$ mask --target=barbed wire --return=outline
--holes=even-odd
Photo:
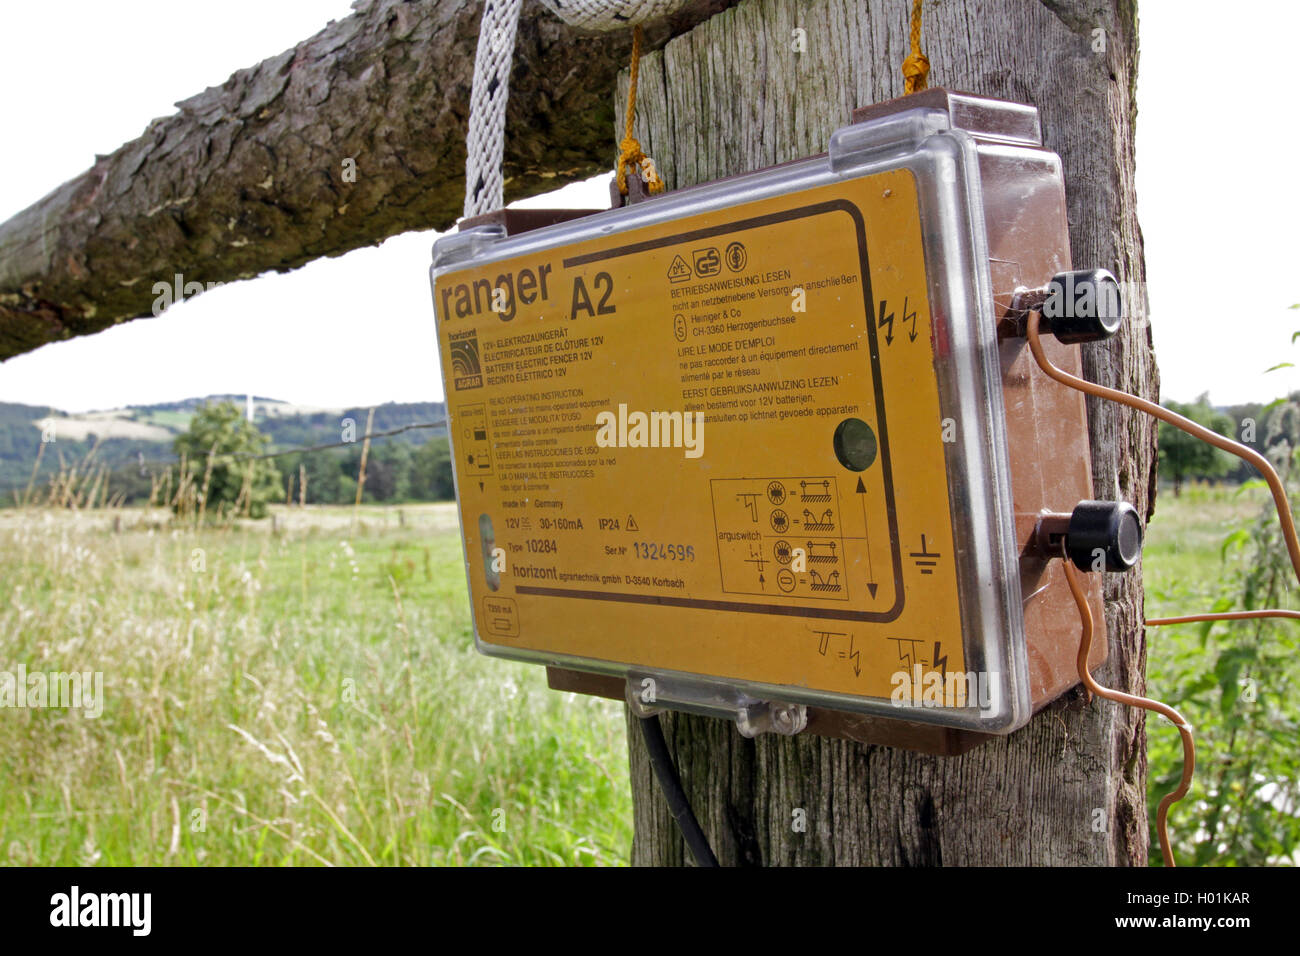
[[[286,456],[291,454],[315,452],[357,444],[371,439],[388,437],[411,430],[446,426],[446,419],[423,423],[412,423],[389,430],[378,432],[372,432],[354,439],[311,446],[301,446],[273,452],[255,454],[247,453],[214,453],[210,452],[197,455],[189,460],[195,461],[210,458],[238,460],[262,460]],[[166,462],[155,462],[169,465],[178,463],[178,459]]]

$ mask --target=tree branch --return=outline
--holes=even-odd
[[[178,104],[179,113],[152,122],[143,134],[0,226],[0,359],[152,313],[155,282],[227,282],[296,268],[317,257],[338,255],[409,230],[446,228],[461,214],[468,107],[481,6],[480,0],[358,0],[353,15],[329,25],[310,39]],[[612,168],[616,153],[612,93],[630,50],[630,33],[594,36],[577,33],[530,0],[523,11],[512,73],[505,160],[506,200],[527,196]],[[699,0],[681,13],[647,30],[647,49],[654,49],[735,1]],[[344,179],[345,158],[355,161],[355,182]]]

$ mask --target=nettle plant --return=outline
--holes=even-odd
[[[1296,755],[1300,750],[1300,662],[1297,658],[1297,633],[1294,620],[1255,619],[1236,622],[1205,622],[1153,632],[1153,640],[1176,639],[1181,647],[1161,681],[1173,690],[1170,696],[1197,732],[1198,769],[1191,797],[1176,813],[1182,817],[1175,829],[1175,855],[1191,864],[1252,865],[1292,862],[1300,834],[1300,802],[1297,798]],[[1295,607],[1289,596],[1296,587],[1295,575],[1271,497],[1254,520],[1225,537],[1220,551],[1225,580],[1213,612]],[[1176,785],[1182,769],[1178,737],[1158,733],[1150,741],[1148,791],[1151,806]],[[1286,483],[1292,501],[1300,492],[1300,451],[1287,440],[1266,442],[1267,453]],[[1266,486],[1262,480],[1243,483],[1237,494]],[[1151,859],[1154,865],[1160,858],[1153,829]]]

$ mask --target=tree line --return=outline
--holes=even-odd
[[[1300,391],[1269,403],[1247,403],[1217,409],[1210,405],[1208,395],[1204,393],[1191,403],[1164,402],[1165,407],[1227,437],[1253,447],[1281,468],[1300,446]],[[1238,483],[1258,478],[1252,465],[1162,422],[1159,427],[1159,474],[1162,479],[1171,482],[1176,496],[1181,493],[1182,485],[1189,480],[1225,480]]]
[[[168,492],[164,496],[182,508],[185,502],[172,496],[188,488],[195,500],[202,495],[206,509],[219,511],[224,508],[261,518],[270,503],[354,504],[365,458],[362,502],[395,503],[448,500],[455,497],[448,440],[438,435],[419,444],[394,439],[420,431],[374,440],[366,451],[362,435],[349,428],[347,444],[342,447],[291,453],[272,458],[256,458],[269,452],[270,440],[254,423],[247,420],[235,404],[226,402],[203,406],[195,413],[186,432],[176,438],[173,446],[179,461],[164,476]],[[157,476],[150,477],[151,497],[157,497]]]
[[[47,442],[43,446],[40,431],[32,428],[28,406],[9,406],[13,413],[27,415],[21,428],[0,428],[0,444],[10,457],[0,456],[5,506],[30,498],[41,500],[40,492],[75,469],[83,473],[102,468],[108,491],[103,500],[130,505],[176,503],[177,492],[186,492],[197,507],[197,493],[207,487],[206,506],[216,509],[240,504],[239,513],[263,514],[267,504],[288,499],[314,504],[351,504],[355,502],[366,416],[361,410],[349,414],[357,427],[347,429],[348,445],[311,452],[294,452],[252,464],[235,456],[260,455],[287,446],[321,444],[340,435],[338,415],[316,415],[249,423],[236,403],[223,401],[200,406],[190,419],[188,428],[171,443],[175,462],[161,461],[159,442],[121,439]],[[441,501],[454,498],[450,450],[443,429],[417,429],[372,441],[367,456],[363,502],[394,503]],[[412,424],[412,407],[377,408],[372,431],[384,431]],[[441,419],[441,406],[435,406],[432,421]],[[207,458],[215,453],[210,470]]]

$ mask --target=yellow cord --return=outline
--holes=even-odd
[[[633,135],[642,30],[638,24],[634,29],[630,68],[630,75],[624,138],[621,142],[616,174],[620,194],[626,196],[628,192],[627,167],[639,168],[650,193],[658,193],[664,189],[664,184],[650,158],[645,155],[639,142]]]
[[[927,89],[927,78],[930,66],[928,59],[920,50],[922,0],[913,0],[910,29],[910,55],[904,60],[901,71],[904,79],[904,94],[911,94]]]

